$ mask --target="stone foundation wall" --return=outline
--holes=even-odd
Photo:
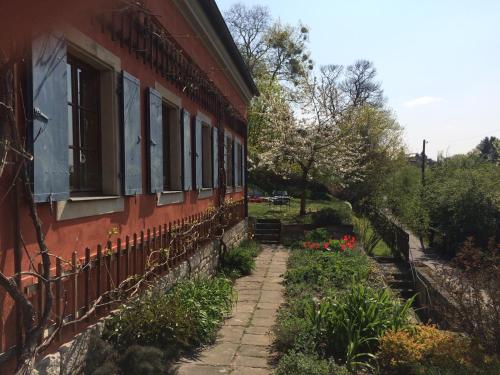
[[[435,323],[442,329],[458,329],[461,328],[448,319],[446,312],[455,310],[448,293],[438,284],[433,275],[435,271],[426,266],[416,266],[416,282],[417,300],[424,313],[426,318],[430,318]]]
[[[91,326],[81,333],[75,336],[73,340],[63,345],[54,353],[47,355],[38,361],[35,370],[31,375],[77,375],[81,373],[83,369],[90,339],[94,335],[101,335],[104,328],[104,320],[107,318],[102,318],[95,324]],[[194,277],[203,276],[212,276],[216,273],[219,259],[220,247],[220,241],[213,241],[202,246],[189,260],[185,261],[160,280],[157,287],[167,290],[180,281]],[[247,220],[243,220],[225,232],[223,238],[224,242],[228,247],[237,246],[243,239],[247,238],[248,228]]]

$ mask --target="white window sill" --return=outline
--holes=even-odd
[[[90,196],[74,197],[70,197],[69,200],[73,202],[93,201],[104,200],[108,200],[120,198],[120,196],[112,195],[108,195],[110,196]]]
[[[234,190],[235,192],[239,192],[243,191],[243,187],[241,186],[237,186]]]
[[[119,212],[124,212],[124,198],[119,196],[97,196],[95,197],[72,197],[66,201],[61,201],[57,202],[56,219],[60,221],[81,218],[101,215]]]
[[[204,199],[209,198],[213,196],[213,189],[211,188],[203,188],[198,191],[198,199]]]
[[[157,202],[157,206],[161,206],[173,204],[183,203],[184,201],[184,192],[182,191],[166,191],[159,194]]]

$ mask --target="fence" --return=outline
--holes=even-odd
[[[222,215],[216,215],[214,210],[208,211],[166,224],[126,236],[124,240],[118,238],[113,244],[110,240],[104,245],[98,244],[94,253],[90,248],[86,248],[84,257],[80,259],[75,251],[67,262],[56,257],[55,269],[50,270],[54,281],[50,283],[54,297],[51,317],[53,324],[45,334],[46,338],[60,325],[55,341],[59,342],[69,335],[74,335],[86,325],[107,313],[117,305],[117,287],[120,286],[120,297],[126,297],[132,291],[131,287],[137,280],[165,275],[196,253],[198,247],[215,239],[219,228],[230,228],[244,218],[244,201],[239,201],[226,205]],[[26,294],[33,305],[39,320],[46,302],[44,289],[48,284],[40,280],[30,285],[23,285]],[[8,342],[0,349],[0,353],[5,353],[4,358],[10,357],[16,346],[16,339],[22,333],[8,334]],[[37,265],[38,273],[42,275],[42,263]]]
[[[405,260],[409,260],[409,234],[383,213],[378,211],[373,210],[368,213],[368,216],[375,230],[382,238],[387,245],[391,248],[392,252],[395,256],[402,256]]]

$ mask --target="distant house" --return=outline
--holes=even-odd
[[[30,50],[15,78],[24,89],[23,105],[31,115],[16,119],[33,155],[31,166],[33,190],[43,226],[42,230],[50,250],[69,261],[74,253],[83,263],[87,249],[94,258],[97,245],[119,237],[123,240],[154,228],[166,228],[168,224],[191,218],[220,203],[219,191],[224,186],[226,198],[243,204],[245,197],[246,141],[246,112],[249,101],[257,93],[257,89],[237,49],[214,0],[169,1],[152,0],[146,2],[147,8],[132,7],[111,9],[97,10],[75,23],[32,38]],[[14,272],[13,246],[21,246],[15,240],[14,200],[0,205],[0,267],[6,275]],[[0,323],[0,352],[7,352],[16,345],[15,315],[9,299],[2,299],[3,307]],[[20,225],[27,254],[37,252],[36,238],[29,219],[28,207],[21,201]],[[0,182],[0,197],[9,189],[7,173]],[[21,267],[28,268],[29,257],[23,256]],[[80,294],[75,310],[85,303]],[[36,287],[26,292],[36,293]]]

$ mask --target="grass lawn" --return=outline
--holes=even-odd
[[[391,257],[393,256],[390,247],[381,239],[377,244],[373,250],[373,256]],[[363,218],[359,216],[356,216],[354,221],[355,223],[355,231],[360,240],[363,241],[362,230],[360,226],[363,221]],[[374,230],[370,222],[366,233],[366,238],[370,238],[373,234]]]
[[[249,203],[249,216],[264,219],[279,219],[286,223],[311,223],[311,214],[323,208],[329,207],[334,208],[345,207],[346,203],[340,200],[333,198],[330,200],[307,200],[306,208],[307,214],[304,216],[299,216],[300,204],[300,199],[296,198],[292,198],[291,201],[290,206],[283,206],[273,205],[266,202],[260,203]]]
[[[381,239],[375,247],[373,251],[373,255],[378,256],[388,257],[392,257],[392,253],[391,250],[387,244]],[[370,227],[369,231],[370,235],[373,231],[374,230]]]

